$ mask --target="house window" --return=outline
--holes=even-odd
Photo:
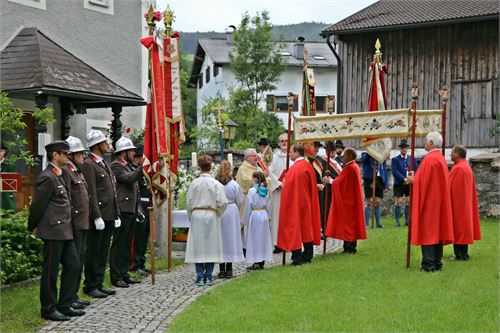
[[[206,78],[206,82],[207,84],[210,80],[210,67],[209,65],[206,69],[205,74]]]
[[[203,73],[201,73],[199,74],[198,83],[198,87],[200,90],[203,86]]]
[[[327,111],[327,100],[326,96],[315,96],[316,110],[317,113],[326,113]]]
[[[114,0],[83,0],[84,4],[84,8],[106,14],[110,15],[114,15]]]
[[[287,96],[285,95],[267,95],[266,98],[266,107],[267,111],[280,112],[288,112],[288,107]],[[298,102],[297,95],[293,95],[295,96],[292,111],[298,111]]]
[[[46,10],[46,0],[9,0],[9,2],[17,3],[20,4],[31,7],[43,10]]]
[[[219,73],[219,67],[220,66],[214,65],[213,70],[213,76],[216,77]]]

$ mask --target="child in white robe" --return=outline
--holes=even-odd
[[[262,172],[256,172],[253,174],[254,186],[248,191],[245,206],[243,217],[243,222],[248,228],[246,244],[246,262],[254,264],[246,269],[250,270],[259,270],[264,268],[264,261],[272,261],[272,256],[273,248],[269,220],[270,201],[268,193],[266,178]]]
[[[187,195],[187,211],[188,217],[191,223],[187,241],[185,263],[195,263],[196,277],[195,284],[199,286],[208,285],[212,285],[212,275],[215,262],[223,262],[221,224],[221,216],[225,210],[228,202],[225,194],[223,185],[213,178],[210,174],[212,159],[209,155],[204,155],[197,161],[202,174],[190,184]]]
[[[218,276],[220,278],[229,278],[233,277],[232,263],[244,261],[241,233],[240,232],[240,217],[239,210],[243,203],[243,195],[240,187],[237,182],[232,179],[232,172],[230,163],[224,159],[220,164],[216,178],[220,183],[224,185],[224,190],[228,201],[228,205],[221,219],[222,240],[224,263],[219,264],[220,270]]]

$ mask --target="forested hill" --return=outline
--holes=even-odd
[[[273,26],[273,35],[277,38],[282,34],[285,40],[294,40],[298,37],[301,36],[310,41],[318,41],[325,40],[318,35],[322,29],[326,28],[329,24],[313,22],[305,22],[303,23],[284,25],[277,25]],[[198,39],[203,39],[215,37],[225,37],[225,32],[218,32],[212,31],[210,32],[181,32],[181,44],[183,51],[192,54],[194,54]]]

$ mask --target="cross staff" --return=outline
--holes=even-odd
[[[218,125],[219,140],[220,148],[220,154],[221,162],[224,158],[224,150],[222,134],[223,133],[222,120],[222,113],[225,109],[224,104],[223,106],[220,102],[215,106],[213,108],[214,111],[217,111]]]

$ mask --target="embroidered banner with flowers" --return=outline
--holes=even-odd
[[[319,116],[299,116],[294,119],[294,139],[300,141],[331,141],[341,139],[368,138],[405,137],[411,135],[411,112],[408,108],[375,112],[365,112]],[[434,131],[441,132],[442,110],[417,110],[416,136],[424,136],[428,133]]]

